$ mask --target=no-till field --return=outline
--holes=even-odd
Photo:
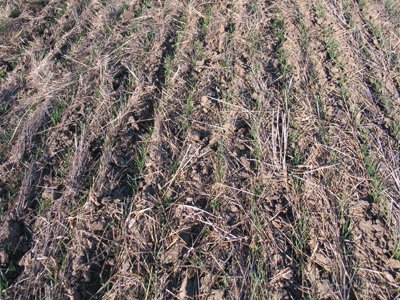
[[[1,299],[397,299],[400,291],[400,5],[397,0],[227,0],[212,1],[190,0],[1,0],[0,5],[0,277]]]

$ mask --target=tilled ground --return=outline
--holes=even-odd
[[[263,0],[213,1],[185,0],[68,0],[2,0],[0,4],[0,287],[4,299],[395,299],[400,292],[400,7],[396,0]]]

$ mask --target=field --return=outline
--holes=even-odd
[[[395,0],[110,0],[0,0],[0,299],[371,299],[399,299],[400,291],[400,3]]]

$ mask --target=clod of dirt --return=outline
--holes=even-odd
[[[317,253],[315,256],[315,263],[319,265],[325,269],[327,270],[331,270],[331,263],[329,259],[324,255],[320,253]]]
[[[28,251],[30,247],[31,237],[30,233],[22,221],[11,220],[4,224],[0,232],[0,265],[6,268],[6,272],[3,275],[5,280],[14,280],[19,274],[22,270],[21,265],[19,262],[22,256]]]
[[[189,140],[195,142],[200,142],[202,138],[202,135],[200,131],[196,130],[193,130],[189,132],[188,137]]]
[[[234,132],[236,128],[234,124],[228,122],[223,125],[223,129],[225,134],[230,134]]]
[[[396,259],[392,259],[394,258],[390,259],[386,262],[386,265],[390,268],[399,270],[400,268],[400,260]]]
[[[233,214],[234,213],[238,212],[238,208],[236,206],[232,205],[230,206],[230,210]]]
[[[123,167],[126,166],[127,162],[125,157],[124,156],[124,155],[116,153],[115,152],[112,156],[112,161],[115,165],[119,167]]]
[[[209,147],[215,146],[217,144],[221,137],[221,135],[217,133],[213,133],[211,137],[209,145],[211,146]]]
[[[22,250],[24,250],[20,248],[26,246],[24,242],[26,231],[26,229],[24,225],[21,221],[11,220],[6,223],[8,224],[4,226],[1,231],[1,237],[5,236],[6,238],[1,243],[4,248],[7,252],[13,253],[17,251]]]
[[[51,201],[56,199],[56,190],[54,188],[48,187],[46,189],[45,187],[41,195],[42,199],[46,200]]]
[[[211,107],[212,103],[210,99],[208,99],[210,98],[206,96],[202,96],[201,99],[201,104],[202,106],[207,108]]]
[[[318,292],[321,297],[321,299],[327,299],[334,296],[332,295],[334,295],[328,281],[324,280],[317,282],[317,288]]]
[[[210,296],[209,299],[214,300],[221,300],[226,299],[225,296],[225,292],[221,290],[216,290],[218,291],[213,291]]]
[[[333,67],[329,69],[329,72],[330,76],[337,78],[341,77],[340,76],[340,69],[337,67]]]
[[[388,273],[390,272],[385,272],[384,275],[385,277],[389,282],[394,284],[395,282],[396,284],[396,281],[392,274]]]

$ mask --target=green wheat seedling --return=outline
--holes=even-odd
[[[364,163],[369,180],[371,184],[371,196],[374,201],[378,203],[383,203],[384,193],[383,184],[379,176],[378,171],[378,165],[377,165],[366,144],[362,144],[361,147],[361,151],[363,155],[363,157]],[[363,136],[367,136],[369,134],[366,132],[362,132]]]
[[[212,7],[210,3],[207,3],[205,6],[204,11],[204,15],[200,20],[200,34],[204,39],[204,37],[206,34],[208,28],[212,20]]]
[[[252,299],[263,299],[266,293],[265,289],[265,285],[267,281],[266,275],[264,271],[265,267],[264,262],[262,258],[262,251],[261,247],[257,241],[251,252],[250,262],[253,266],[252,270],[250,274],[250,290]]]
[[[7,113],[8,109],[9,111],[10,105],[8,103],[2,102],[4,103],[0,103],[0,116],[6,113]]]
[[[3,79],[7,76],[7,74],[6,70],[0,70],[0,83],[2,80]],[[2,109],[0,106],[0,116],[2,113]]]
[[[339,56],[338,49],[338,45],[337,41],[333,38],[328,28],[325,28],[324,30],[325,44],[327,51],[328,59],[332,61],[336,64],[339,64],[338,58]]]
[[[255,162],[257,168],[259,168],[261,160],[262,160],[262,151],[260,145],[258,129],[258,124],[254,124],[251,126],[251,130],[250,132],[251,136],[252,152],[252,156]]]
[[[377,96],[381,97],[382,95],[382,82],[377,78],[371,78],[370,81],[371,87],[373,91]]]
[[[21,10],[17,7],[13,9],[12,10],[10,13],[9,17],[12,18],[18,18],[16,17],[20,16],[21,12]],[[59,11],[59,9],[56,10],[56,16],[55,16],[56,18],[60,16],[58,14],[57,11]],[[65,3],[65,7],[67,6]]]
[[[249,36],[248,41],[249,39],[250,48],[250,52],[251,56],[252,56],[256,55],[260,48],[260,43],[259,34],[256,30],[252,30],[252,31]]]
[[[343,74],[345,73],[341,73],[340,75],[339,82],[340,93],[341,97],[346,105],[347,108],[347,101],[348,101],[350,97],[350,93],[347,84],[347,80],[345,75]]]
[[[340,229],[341,237],[345,240],[349,238],[351,234],[352,230],[352,224],[350,216],[350,208],[345,200],[340,200],[338,204],[338,217],[340,221]]]
[[[4,215],[6,213],[9,206],[12,202],[14,198],[18,193],[18,190],[22,183],[26,168],[24,168],[19,172],[17,173],[13,179],[13,181],[8,184],[5,188],[1,190],[2,194],[2,201],[0,201],[0,215]]]
[[[320,120],[324,120],[325,118],[325,110],[324,105],[321,94],[318,92],[317,91],[314,95],[315,110],[317,115]]]
[[[190,92],[186,97],[185,106],[184,104],[183,112],[182,129],[186,131],[189,126],[189,119],[193,112],[194,108],[194,96],[193,92]]]
[[[213,197],[210,201],[210,206],[214,213],[215,212],[219,212],[221,207],[221,204],[218,197]]]
[[[146,51],[147,52],[151,50],[151,47],[153,43],[155,36],[155,30],[152,26],[149,31],[146,34],[144,42],[144,48]]]
[[[179,17],[178,21],[176,22],[178,23],[177,30],[177,34],[174,41],[175,45],[179,45],[182,41],[184,36],[184,33],[186,29],[187,23],[187,19],[186,15],[182,13]]]
[[[384,3],[385,10],[386,10],[391,17],[396,23],[400,24],[400,7],[398,6],[398,2],[395,0],[386,0]]]
[[[278,63],[280,71],[280,74],[283,78],[287,78],[290,73],[290,68],[288,64],[287,57],[287,55],[284,49],[284,43],[286,39],[285,34],[283,17],[278,13],[275,19],[273,20],[272,25],[272,29],[276,38],[277,38],[276,47],[276,51]]]
[[[297,11],[296,20],[300,28],[300,45],[303,51],[305,51],[308,49],[309,45],[309,38],[308,31],[303,21],[303,17],[301,13]]]
[[[392,256],[395,259],[400,260],[400,240],[398,240],[395,244],[395,245]]]
[[[62,115],[66,107],[66,105],[64,101],[59,101],[52,110],[50,116],[52,124],[53,125],[54,125],[58,124],[62,117]]]
[[[252,195],[250,199],[250,215],[252,219],[253,223],[253,224],[257,230],[257,231],[261,231],[262,227],[261,225],[260,214],[261,212],[259,208],[259,202],[263,192],[263,188],[257,183],[253,183],[252,187],[251,188]]]
[[[298,142],[299,144],[301,134],[297,128],[296,124],[293,124],[289,131],[288,137],[288,141],[290,149],[292,163],[295,167],[301,164],[303,159],[302,158],[302,154],[298,149]]]
[[[326,14],[324,9],[321,3],[319,1],[317,4],[313,4],[312,9],[314,16],[319,19],[324,19],[326,18]]]
[[[4,21],[0,20],[0,31],[1,31],[5,29],[7,25],[6,24]]]
[[[11,140],[13,136],[13,130],[10,128],[8,127],[3,129],[0,132],[0,161],[4,159],[6,154],[7,149]]]
[[[366,0],[358,0],[358,4],[361,11],[363,12],[366,6]]]
[[[149,7],[148,2],[147,0],[143,0],[141,4],[135,9],[134,14],[134,15],[136,18],[142,16],[143,12]]]
[[[257,12],[259,7],[258,2],[258,0],[251,0],[250,5],[250,10],[253,14]]]
[[[134,162],[136,167],[138,171],[138,174],[142,174],[144,170],[146,161],[146,159],[148,152],[146,143],[140,143],[138,147],[136,157],[135,155]]]
[[[127,11],[129,9],[129,5],[127,3],[123,3],[117,10],[115,13],[115,16],[113,20],[112,21],[112,25],[115,25],[117,22],[122,20],[122,17],[125,11]]]
[[[37,204],[36,211],[39,216],[43,215],[48,209],[51,205],[52,204],[50,200],[48,199],[38,198],[37,200]]]
[[[235,22],[229,21],[227,27],[227,42],[228,44],[232,41],[234,32],[235,32],[236,26]]]
[[[165,57],[164,66],[165,87],[169,86],[173,70],[174,62],[174,55],[172,54],[170,54]]]
[[[395,120],[390,120],[389,125],[390,128],[392,132],[395,137],[396,141],[396,146],[399,147],[400,145],[400,122]]]
[[[223,182],[225,175],[225,167],[224,150],[223,145],[222,143],[218,143],[218,145],[216,153],[215,175],[215,181],[218,182]]]
[[[206,57],[204,49],[202,45],[199,41],[196,41],[194,44],[193,51],[193,55],[192,64],[195,65],[197,61],[201,61],[202,60]]]
[[[310,220],[306,212],[302,212],[300,216],[294,223],[292,230],[293,243],[293,247],[296,253],[301,256],[304,252],[304,249],[308,244],[310,238],[311,226]]]
[[[147,0],[144,0],[140,5],[135,8],[134,13],[134,19],[131,21],[130,26],[130,32],[132,33],[136,32],[138,28],[139,23],[140,22],[136,19],[142,16],[145,11],[149,6]]]
[[[9,278],[8,280],[7,274],[9,271],[9,269],[6,269],[2,267],[0,269],[0,293],[1,293],[6,289],[8,288],[10,283],[9,282]]]
[[[385,42],[386,42],[383,36],[379,27],[375,25],[370,21],[369,23],[368,21],[368,25],[370,29],[372,36],[377,40],[379,45],[384,46],[385,46]]]

